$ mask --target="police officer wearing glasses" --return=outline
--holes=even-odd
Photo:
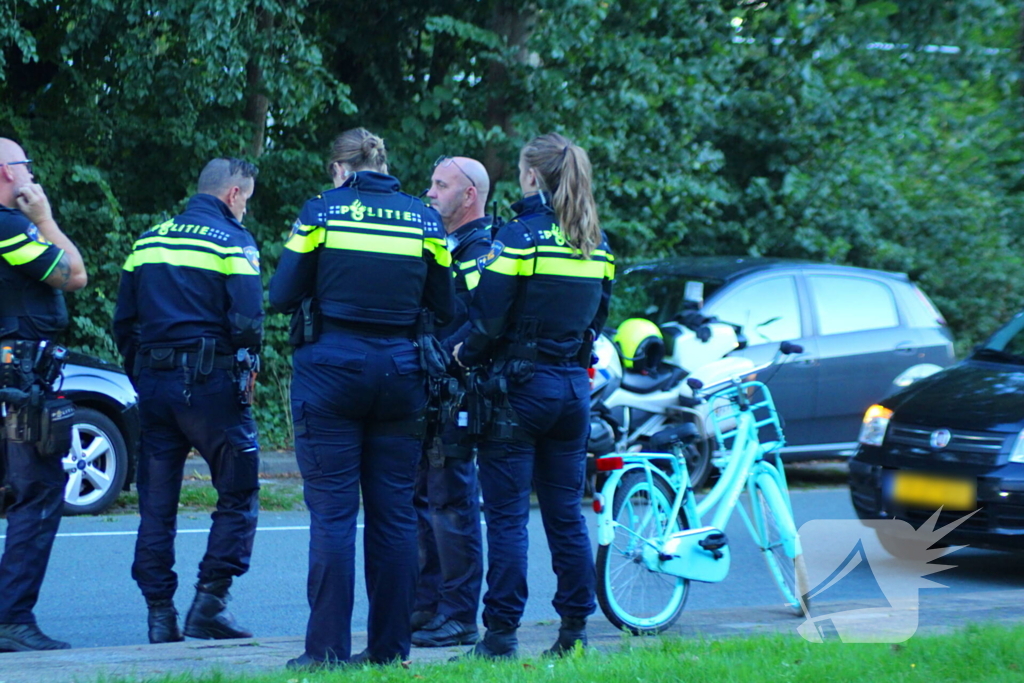
[[[189,199],[185,212],[150,229],[139,238],[124,265],[114,320],[115,339],[139,393],[142,433],[138,475],[140,521],[132,573],[148,605],[148,636],[151,643],[182,641],[184,636],[205,639],[247,638],[253,634],[238,624],[227,607],[232,580],[249,569],[259,507],[257,428],[249,408],[252,355],[261,348],[263,312],[259,257],[254,238],[241,223],[255,186],[256,167],[233,157],[210,160],[199,176],[197,194]],[[218,498],[205,554],[199,566],[195,597],[180,630],[173,601],[179,578],[173,570],[177,512],[186,457],[193,446],[208,463]]]
[[[288,668],[327,668],[354,663],[384,663],[408,658],[417,566],[417,531],[413,498],[416,468],[422,454],[428,384],[416,339],[423,309],[432,312],[441,327],[452,319],[454,293],[444,232],[438,212],[400,190],[399,180],[389,175],[383,139],[360,127],[343,133],[334,141],[329,169],[336,187],[304,203],[270,286],[270,302],[279,311],[296,314],[299,347],[294,352],[291,398],[296,454],[310,516],[308,596],[310,611],[304,653],[287,663]],[[351,618],[353,605],[355,542],[361,490],[364,513],[365,578],[369,602],[367,650],[354,655],[351,651]]]
[[[88,282],[81,254],[55,223],[44,189],[34,182],[31,163],[20,146],[12,140],[0,138],[0,357],[0,392],[50,391],[38,374],[38,359],[53,339],[69,324],[63,293],[82,289]],[[44,453],[34,441],[12,440],[4,428],[0,433],[6,487],[14,500],[7,510],[6,539],[0,565],[0,652],[66,649],[70,644],[47,637],[38,627],[33,613],[62,514],[66,476],[62,462],[63,453]],[[6,404],[5,428],[26,408],[11,403]]]
[[[595,610],[595,571],[586,523],[581,512],[589,418],[589,388],[590,342],[605,324],[614,273],[613,259],[599,225],[591,187],[591,166],[586,152],[559,134],[547,134],[534,139],[521,150],[519,183],[525,197],[512,206],[518,215],[500,230],[483,262],[484,269],[470,307],[471,330],[466,342],[455,350],[456,359],[465,366],[484,366],[491,402],[508,404],[516,419],[513,426],[503,409],[491,424],[488,439],[479,449],[479,473],[487,525],[488,567],[483,619],[488,631],[469,654],[489,658],[515,657],[518,644],[516,634],[527,597],[527,525],[530,513],[531,485],[535,489],[558,583],[553,604],[561,619],[558,638],[546,654],[563,655],[580,642],[586,646],[585,620]]]
[[[472,444],[464,430],[453,423],[442,427],[440,437],[422,460],[417,475],[417,507],[419,530],[420,568],[413,622],[412,644],[419,647],[444,647],[475,643],[478,638],[477,617],[483,571],[478,482]],[[477,260],[488,252],[493,218],[484,214],[490,183],[485,167],[473,158],[441,156],[436,162],[427,196],[442,218],[452,256],[458,311],[452,323],[438,332],[439,339],[451,348],[468,334],[468,306],[480,276]]]

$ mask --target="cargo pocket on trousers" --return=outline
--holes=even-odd
[[[218,490],[226,492],[241,492],[258,489],[259,452],[258,437],[255,425],[242,424],[229,428],[224,432],[229,446],[225,450],[225,456],[226,462],[222,464],[221,473],[221,480],[218,484]]]

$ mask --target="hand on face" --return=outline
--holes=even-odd
[[[52,220],[52,211],[47,197],[41,185],[34,183],[29,183],[19,188],[15,199],[18,209],[30,220],[37,225],[48,220]]]

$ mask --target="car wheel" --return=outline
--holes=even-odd
[[[63,458],[64,469],[69,476],[65,491],[64,515],[95,514],[101,513],[113,504],[123,487],[128,469],[128,452],[124,439],[114,422],[96,409],[77,407],[73,427],[71,451]]]

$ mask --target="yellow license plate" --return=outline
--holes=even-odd
[[[977,506],[977,480],[958,477],[946,477],[916,472],[898,471],[893,473],[891,485],[891,499],[897,503],[936,510],[941,506],[948,510],[974,510]]]

